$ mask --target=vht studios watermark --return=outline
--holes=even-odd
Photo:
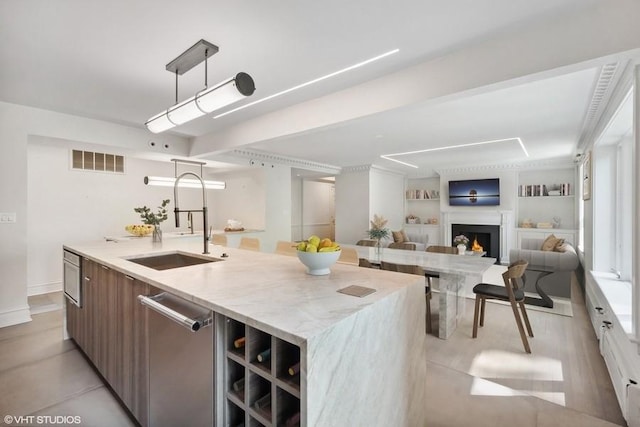
[[[68,425],[81,424],[82,420],[80,416],[62,415],[28,415],[24,416],[6,415],[3,418],[4,423],[8,425],[20,426],[39,425]]]

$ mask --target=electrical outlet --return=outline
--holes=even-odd
[[[0,223],[16,223],[16,213],[14,212],[2,212],[4,213],[0,213]]]

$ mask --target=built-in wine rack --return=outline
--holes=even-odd
[[[294,427],[300,425],[300,347],[235,320],[226,317],[225,326],[225,344],[226,348],[225,367],[226,371],[225,376],[225,425],[230,426],[268,427],[275,426]]]

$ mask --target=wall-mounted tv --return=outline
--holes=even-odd
[[[498,177],[491,179],[467,180],[449,181],[449,205],[454,206],[495,206],[500,205],[500,187]]]

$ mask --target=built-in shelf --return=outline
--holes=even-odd
[[[227,347],[225,364],[226,374],[225,392],[227,400],[226,404],[225,425],[234,426],[241,425],[269,427],[274,426],[296,427],[300,425],[300,381],[301,376],[300,363],[300,347],[235,320],[226,317],[225,342]],[[238,347],[238,340],[244,341],[244,345]]]

